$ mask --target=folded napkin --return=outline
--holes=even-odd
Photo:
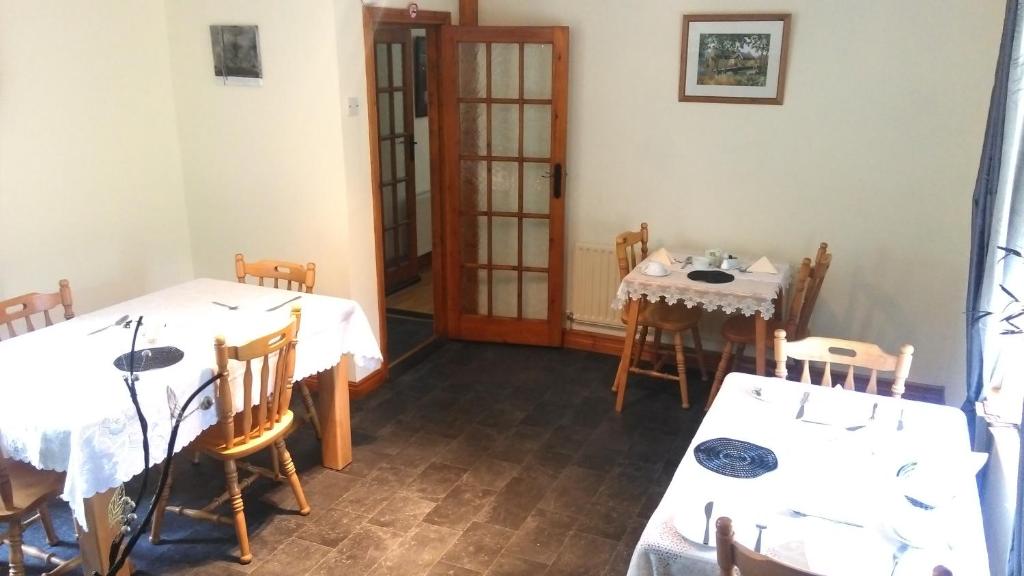
[[[647,259],[648,261],[657,262],[663,265],[667,268],[672,266],[673,262],[671,254],[664,248],[660,248],[649,256]]]
[[[774,266],[767,257],[762,257],[747,268],[748,272],[764,273],[773,274],[777,274],[778,270]]]

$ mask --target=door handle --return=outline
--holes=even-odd
[[[562,164],[555,164],[553,168],[553,197],[558,200],[562,195]]]

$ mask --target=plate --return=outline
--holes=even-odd
[[[177,363],[183,359],[184,352],[176,347],[168,346],[137,350],[135,351],[134,366],[134,372],[140,372],[168,367]],[[113,365],[119,370],[129,372],[128,365],[131,352],[128,352],[119,356],[113,361]]]

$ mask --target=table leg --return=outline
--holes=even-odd
[[[347,376],[350,356],[344,355],[335,366],[319,374],[318,413],[321,424],[322,436],[322,465],[339,471],[352,462],[350,401]]]
[[[111,499],[116,492],[115,488],[88,498],[84,502],[86,522],[85,527],[79,526],[78,544],[82,560],[83,573],[89,575],[96,571],[102,574],[106,574],[110,567],[108,560],[109,551],[117,529],[111,526],[108,516],[108,510]],[[130,558],[118,573],[118,576],[129,576],[132,571]]]
[[[621,413],[624,400],[624,396],[634,344],[636,337],[640,303],[640,299],[631,299],[628,301],[627,324],[623,349],[612,390],[617,391],[616,406],[616,411]]]
[[[761,312],[755,314],[755,371],[758,376],[764,376],[766,369],[766,358],[767,340],[766,336],[767,330],[767,321]]]

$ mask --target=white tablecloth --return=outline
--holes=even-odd
[[[198,279],[103,309],[0,343],[0,449],[8,456],[41,468],[68,472],[63,496],[84,524],[82,500],[127,481],[143,470],[142,439],[138,421],[120,372],[113,365],[114,358],[130,350],[133,330],[115,326],[92,336],[88,333],[125,315],[144,318],[137,349],[171,345],[185,351],[182,361],[167,368],[139,373],[139,401],[148,421],[152,462],[161,461],[169,439],[171,421],[167,388],[182,402],[197,386],[213,375],[216,364],[213,349],[215,335],[225,334],[228,344],[243,342],[287,323],[293,303],[302,307],[294,377],[295,381],[334,366],[344,354],[352,354],[357,365],[373,370],[381,364],[381,353],[366,317],[356,302],[314,294],[302,294],[300,299],[269,313],[265,310],[299,294],[288,291],[210,279]],[[216,421],[215,410],[196,411],[182,422],[175,450],[180,450]],[[231,379],[239,379],[242,363],[232,363]],[[215,305],[211,301],[240,306],[234,311]],[[237,404],[241,403],[241,386],[236,384]]]
[[[745,273],[734,270],[726,271],[736,277],[731,283],[713,284],[691,280],[686,276],[696,268],[680,263],[673,263],[668,276],[660,277],[649,276],[642,273],[643,266],[639,265],[622,280],[613,303],[614,308],[621,309],[629,299],[638,299],[645,295],[651,302],[663,297],[669,304],[681,301],[688,307],[700,306],[710,311],[720,309],[727,313],[737,312],[747,316],[760,312],[764,318],[771,318],[775,311],[773,299],[790,283],[790,268],[788,264],[772,260],[778,274]],[[671,252],[676,259],[684,260],[688,251],[676,250]],[[744,264],[749,264],[749,258]]]
[[[916,535],[923,548],[909,547],[898,564],[896,575],[928,575],[936,564],[944,564],[956,574],[983,575],[989,572],[978,494],[972,469],[966,422],[962,412],[954,408],[851,392],[732,372],[726,379],[719,395],[696,434],[660,504],[648,522],[631,559],[628,576],[718,576],[715,549],[702,546],[705,502],[715,501],[709,543],[714,546],[715,517],[732,516],[737,539],[752,549],[757,536],[756,524],[764,524],[762,552],[818,573],[830,575],[890,575],[893,555],[901,543],[895,536],[894,525]],[[778,457],[778,469],[753,479],[736,479],[711,472],[695,461],[694,448],[704,440],[723,437],[744,440],[772,449]],[[896,473],[909,462],[949,464],[955,468],[945,479],[953,500],[929,512],[909,505]],[[804,417],[834,423],[828,426],[795,420],[803,392],[811,391]],[[861,529],[815,518],[794,516],[790,509],[835,518],[862,525]],[[875,401],[878,405],[876,419],[860,430],[848,431],[844,427],[867,422]],[[903,409],[904,430],[895,430]],[[750,392],[760,387],[762,400]]]

